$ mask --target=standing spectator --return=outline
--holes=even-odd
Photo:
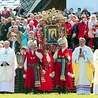
[[[26,31],[24,32],[22,37],[22,41],[21,45],[26,47],[27,45],[28,40],[30,31],[30,28],[28,27],[26,27]]]
[[[8,31],[8,26],[7,28],[8,19],[4,19],[4,23],[3,21],[1,28],[1,33],[0,40],[5,40],[3,41],[7,40],[7,36],[6,38]]]
[[[64,9],[63,13],[64,17],[68,17],[67,18],[69,17],[68,10],[66,9]]]
[[[13,31],[11,34],[11,37],[9,41],[10,41],[10,46],[15,52],[15,54],[20,51],[21,44],[20,43],[17,39],[17,33],[16,35]]]
[[[34,94],[38,93],[37,92],[37,86],[38,88],[41,84],[40,80],[39,69],[42,58],[43,57],[41,52],[43,52],[41,50],[37,49],[36,48],[36,43],[31,40],[28,42],[28,45],[30,49],[30,50],[26,52],[24,64],[24,68],[26,75],[25,81],[24,84],[24,88],[26,88],[26,93],[25,91],[26,95],[28,93],[33,89],[34,89]]]
[[[73,25],[74,25],[77,18],[77,16],[72,14],[70,15],[69,16],[69,21],[73,27]]]
[[[24,11],[24,9],[23,9],[21,4],[20,4],[17,6],[18,7],[13,10],[16,11],[15,17],[16,16],[22,16]]]
[[[26,26],[30,28],[30,31],[34,31],[35,30],[34,21],[30,21],[28,25]]]
[[[98,21],[97,19],[95,27],[93,27],[93,33],[95,37],[94,40],[94,49],[95,51],[98,47]]]
[[[21,31],[22,26],[21,22],[21,18],[17,18],[19,19],[16,19],[16,25],[18,26],[18,30]]]
[[[7,31],[8,31],[10,26],[11,26],[11,21],[14,20],[10,17],[8,17],[7,27]]]
[[[11,33],[14,32],[17,36],[17,40],[21,43],[22,38],[23,34],[23,33],[18,30],[18,26],[16,25],[14,25],[13,30],[10,30],[12,31],[7,33],[7,38],[10,38],[11,37]]]
[[[27,25],[27,19],[25,19],[24,18],[23,23],[20,29],[21,32],[24,33],[26,29]]]
[[[70,8],[69,11],[69,15],[72,14],[74,15],[76,13],[73,12],[73,8]]]
[[[81,22],[79,22],[78,27],[79,28],[78,39],[81,38],[81,37],[86,39],[87,46],[88,44],[88,27],[87,20],[86,16],[83,16]]]
[[[93,53],[90,47],[89,47],[85,45],[86,41],[85,38],[80,38],[79,40],[79,44],[80,46],[76,48],[75,49],[73,52],[72,58],[73,62],[74,74],[75,78],[74,83],[76,87],[76,90],[77,94],[90,94],[90,88],[92,85],[92,79],[94,68],[92,64],[93,64]]]
[[[10,16],[10,13],[7,9],[7,7],[4,7],[4,10],[2,12],[2,17],[7,18]]]
[[[71,48],[71,44],[72,32],[72,26],[70,22],[69,24],[67,17],[64,17],[64,22],[63,26],[65,29],[67,36],[68,44],[68,48]]]
[[[98,21],[98,11],[95,12],[97,19]]]
[[[34,14],[31,13],[30,15],[30,19],[28,19],[28,23],[31,21],[35,22],[34,23],[35,28],[38,24],[38,20],[34,18]]]
[[[72,28],[72,45],[73,49],[78,46],[79,42],[78,37],[79,30],[78,26],[79,20],[77,17],[75,20],[75,22]]]
[[[55,54],[53,56],[54,60],[55,58],[54,70],[55,74],[54,79],[54,86],[56,86],[58,90],[59,95],[61,93],[67,93],[68,88],[69,89],[72,89],[72,77],[71,76],[73,72],[72,69],[72,60],[71,62],[72,58],[72,51],[66,47],[68,47],[67,39],[65,38],[61,38],[59,39],[58,40],[58,44],[59,44],[61,48],[55,52]]]
[[[18,78],[18,88],[20,92],[24,92],[24,84],[23,73],[23,69],[24,65],[23,67],[24,63],[24,57],[26,52],[26,48],[25,47],[21,47],[20,50],[20,52],[17,52],[16,56],[17,58],[18,68],[16,70],[16,74]]]
[[[43,38],[42,33],[42,28],[40,24],[38,24],[34,32],[35,32],[35,36],[37,40],[39,48],[40,47],[41,47],[43,43],[43,39],[41,38]]]
[[[85,14],[87,18],[87,20],[90,16],[91,15],[89,11],[85,8],[84,8],[82,12],[82,14]]]
[[[14,93],[14,89],[15,83],[14,84],[15,80],[15,70],[17,67],[17,63],[15,53],[13,50],[13,49],[10,48],[10,42],[9,41],[5,41],[4,44],[4,49],[0,50],[0,92],[5,92]]]
[[[94,37],[93,28],[95,27],[96,23],[97,20],[96,15],[92,15],[91,14],[90,19],[88,23],[88,30],[89,28],[88,35],[89,39],[90,37],[90,46],[89,44],[90,48],[93,48]]]
[[[16,25],[16,22],[13,20],[11,22],[11,26],[8,28],[8,32],[14,31],[13,30],[14,25]]]
[[[14,13],[13,12],[12,8],[9,9],[10,13],[10,17],[14,19],[15,17]]]
[[[77,19],[81,20],[81,15],[82,11],[81,13],[81,8],[78,8],[76,14],[75,15],[79,18]]]
[[[39,45],[37,44],[38,42],[35,36],[35,35],[34,31],[30,31],[29,34],[29,36],[28,40],[31,40],[36,43],[37,47]]]

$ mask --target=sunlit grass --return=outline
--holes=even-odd
[[[38,94],[34,95],[33,93],[27,94],[22,94],[16,93],[18,94],[0,94],[0,98],[98,98],[98,95],[92,95],[94,94],[86,95],[78,95],[75,93],[61,94],[54,93],[46,94]]]

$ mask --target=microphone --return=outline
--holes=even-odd
[[[80,48],[80,55],[82,52],[82,48]]]

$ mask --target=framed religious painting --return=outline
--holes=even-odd
[[[45,25],[44,28],[44,38],[45,44],[57,44],[57,41],[59,37],[60,30],[61,28],[60,29],[60,24],[55,24],[57,25]]]

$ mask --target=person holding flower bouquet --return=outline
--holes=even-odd
[[[79,46],[73,51],[72,58],[73,67],[74,77],[75,81],[74,79],[74,84],[76,87],[76,93],[79,94],[90,94],[90,88],[92,85],[92,78],[94,70],[93,63],[93,53],[90,47],[89,47],[85,45],[86,43],[86,42],[85,38],[80,38],[79,41]]]

